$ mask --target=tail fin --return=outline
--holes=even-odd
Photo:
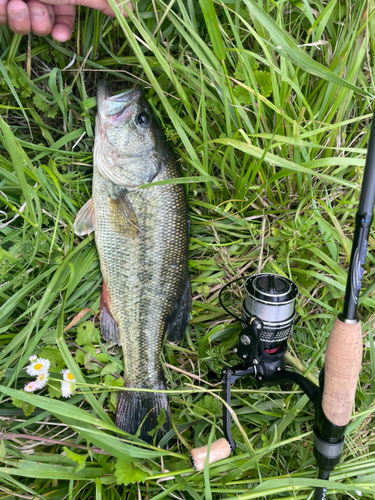
[[[162,408],[165,410],[165,422],[162,428],[158,430],[156,438],[156,443],[162,438],[165,433],[169,431],[171,422],[167,394],[159,393],[128,391],[124,391],[119,393],[118,405],[117,406],[115,423],[118,428],[130,434],[135,435],[140,425],[142,424],[140,435],[140,439],[152,444],[155,437],[148,434],[158,426],[157,418]]]

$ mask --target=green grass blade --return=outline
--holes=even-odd
[[[207,28],[209,33],[213,48],[215,54],[219,61],[223,61],[225,58],[225,50],[220,31],[220,29],[214,6],[213,0],[199,0],[199,3],[202,10]]]
[[[298,47],[294,39],[286,32],[281,30],[271,17],[253,0],[244,0],[252,14],[256,16],[261,23],[267,30],[273,41],[276,45],[275,49],[284,57],[288,58],[307,73],[312,74],[331,82],[340,87],[344,87],[365,96],[371,97],[371,94],[357,86],[352,84],[346,80],[341,78],[326,67],[310,58],[305,52]]]

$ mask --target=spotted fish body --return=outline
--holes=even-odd
[[[111,98],[106,83],[100,83],[98,91],[98,110],[94,154],[93,196],[87,207],[83,207],[77,216],[75,228],[77,234],[86,234],[94,229],[103,280],[101,307],[101,333],[105,339],[122,345],[124,360],[124,387],[152,390],[166,390],[160,356],[163,340],[166,334],[171,341],[180,341],[187,326],[191,302],[191,292],[187,264],[189,229],[188,207],[184,187],[175,183],[136,189],[143,184],[180,177],[179,168],[167,143],[138,87]],[[164,431],[169,429],[170,417],[166,395],[161,393],[123,390],[120,394],[116,415],[117,426],[133,435],[142,423],[140,438],[150,442],[149,431],[156,427],[159,410],[164,408],[166,419]]]

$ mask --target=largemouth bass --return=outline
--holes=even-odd
[[[106,82],[101,81],[98,86],[94,157],[93,196],[78,212],[74,226],[76,235],[84,236],[94,231],[103,279],[100,309],[101,333],[105,340],[122,345],[124,364],[124,386],[130,388],[160,390],[166,389],[160,358],[161,348],[165,335],[172,341],[180,341],[187,327],[191,305],[191,290],[187,264],[189,229],[188,207],[184,187],[175,183],[136,189],[143,184],[179,177],[180,172],[171,149],[139,87],[111,96]],[[119,395],[116,417],[116,426],[131,434],[135,434],[141,425],[140,439],[152,442],[149,432],[157,426],[157,416],[164,408],[166,421],[158,437],[170,429],[170,414],[166,394],[140,391],[121,391]]]

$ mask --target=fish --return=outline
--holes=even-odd
[[[99,314],[101,334],[105,340],[122,346],[124,365],[124,387],[131,389],[119,392],[115,422],[118,428],[147,442],[153,442],[153,431],[164,421],[156,436],[156,442],[170,429],[171,421],[167,395],[166,391],[166,384],[160,357],[164,338],[176,343],[182,340],[188,324],[191,306],[191,288],[188,267],[188,252],[190,223],[187,198],[184,186],[178,183],[141,187],[146,184],[181,177],[179,165],[140,87],[136,86],[117,95],[112,95],[105,80],[98,83],[92,197],[79,211],[74,222],[75,235],[84,236],[94,232],[103,280]],[[158,418],[164,409],[164,418]]]

